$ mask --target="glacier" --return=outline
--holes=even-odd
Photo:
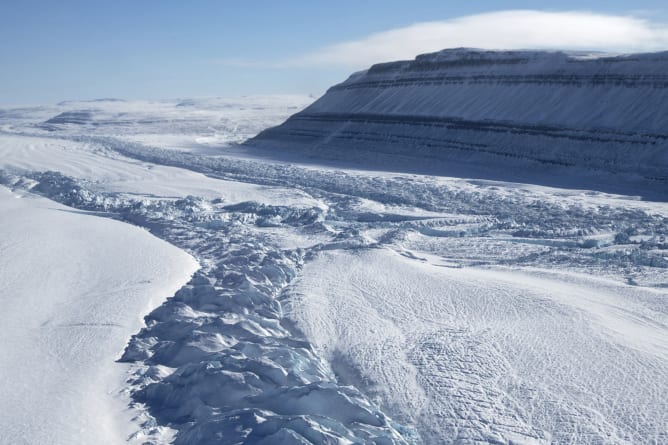
[[[668,411],[663,395],[668,389],[668,209],[660,166],[661,137],[639,146],[638,162],[614,166],[597,161],[596,153],[621,149],[630,140],[660,133],[666,109],[660,101],[633,106],[646,119],[592,120],[581,126],[566,112],[551,124],[578,138],[564,138],[515,128],[546,125],[536,113],[514,114],[508,102],[503,121],[515,129],[506,131],[418,124],[358,123],[333,115],[319,120],[308,117],[340,106],[338,112],[405,115],[417,113],[431,96],[417,87],[368,86],[335,88],[318,101],[299,96],[122,101],[72,101],[49,106],[0,110],[0,183],[4,196],[35,197],[83,218],[110,218],[114,224],[138,226],[197,259],[198,270],[174,291],[156,288],[155,300],[163,303],[148,310],[112,360],[101,360],[100,367],[130,370],[116,394],[136,413],[125,438],[130,444],[257,443],[446,443],[543,444],[554,443],[625,444],[665,442]],[[643,55],[617,62],[556,53],[452,50],[417,58],[446,69],[523,72],[523,68],[584,70],[610,65],[632,76],[635,67],[663,63],[664,54]],[[500,152],[517,150],[527,157],[433,151],[427,162],[416,160],[429,136],[437,140],[447,133],[491,146],[498,135]],[[592,157],[575,149],[568,155],[571,166],[545,161],[562,151],[531,151],[538,139],[559,144],[563,138],[592,150]],[[46,415],[76,431],[79,421],[34,407],[51,406],[48,398],[15,401],[38,425]],[[413,61],[382,65],[354,76],[342,85],[372,78],[382,81],[412,70]],[[482,102],[463,119],[501,122],[501,114],[484,116],[485,97],[477,98],[474,83],[466,100]],[[620,143],[603,144],[605,125],[620,125]],[[444,104],[442,114],[435,102],[423,115],[449,118],[456,106]],[[546,85],[512,86],[531,94],[567,94],[567,89],[545,93]],[[80,394],[81,378],[53,393]],[[83,431],[67,443],[102,441]],[[80,360],[73,353],[62,368],[76,367]],[[651,92],[659,99],[666,89],[656,82]],[[516,65],[489,61],[527,58]],[[10,231],[1,229],[0,240],[9,245]],[[620,85],[606,84],[611,100]],[[387,100],[362,103],[377,93]],[[582,134],[598,138],[585,144]],[[650,105],[658,115],[649,121]],[[301,133],[305,121],[313,131]],[[7,367],[19,366],[4,356]],[[343,126],[353,133],[341,138]],[[580,94],[594,87],[582,84]]]
[[[130,420],[138,413],[127,409],[127,400],[118,390],[124,388],[128,370],[122,366],[113,366],[130,335],[142,327],[145,312],[158,306],[186,282],[197,268],[197,262],[184,252],[138,228],[93,213],[81,212],[34,194],[0,187],[0,276],[4,285],[0,291],[2,341],[0,345],[0,413],[0,444],[59,444],[93,443],[108,445],[123,443],[136,429]]]

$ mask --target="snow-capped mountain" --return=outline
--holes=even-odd
[[[250,143],[259,147],[284,150],[337,159],[373,159],[382,153],[399,157],[404,164],[428,164],[432,171],[439,172],[439,166],[460,162],[470,165],[516,165],[542,172],[554,171],[590,174],[594,172],[632,174],[645,180],[664,182],[668,180],[668,52],[619,56],[608,56],[577,53],[527,51],[488,51],[469,49],[452,49],[418,56],[413,60],[378,64],[365,71],[355,73],[342,83],[334,86],[320,99],[279,126],[263,132]]]

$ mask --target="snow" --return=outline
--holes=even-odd
[[[189,195],[224,198],[227,202],[234,203],[250,200],[269,203],[279,201],[297,204],[306,198],[292,190],[277,188],[269,189],[261,186],[210,178],[198,173],[173,167],[138,161],[109,151],[107,147],[99,143],[83,142],[26,135],[4,135],[0,141],[0,158],[4,169],[14,171],[56,171],[69,176],[85,179],[97,184],[97,188],[136,196],[153,197],[184,197]]]
[[[644,184],[645,192],[666,189],[668,165],[668,75],[668,52],[588,59],[577,58],[561,52],[499,51],[456,49],[418,56],[415,60],[378,64],[332,87],[325,95],[281,125],[264,131],[246,144],[252,149],[279,154],[290,160],[313,157],[369,166],[380,170],[413,171],[432,174],[518,181],[571,187],[575,184],[627,193],[631,185]]]
[[[92,443],[116,444],[124,442],[133,431],[127,397],[122,394],[128,366],[115,363],[129,338],[142,324],[142,315],[174,293],[198,267],[192,257],[136,227],[84,213],[42,198],[0,188],[0,252],[0,279],[3,284],[0,299],[3,340],[0,344],[0,374],[3,383],[0,388],[0,429],[3,443],[77,444]]]
[[[436,443],[446,436],[457,441],[491,441],[507,438],[522,443],[569,442],[639,443],[647,439],[649,431],[668,421],[662,394],[666,391],[668,340],[665,293],[642,289],[630,290],[628,285],[592,279],[586,276],[560,275],[541,270],[518,270],[514,268],[451,268],[402,256],[388,248],[352,253],[326,252],[307,265],[289,304],[290,313],[310,341],[332,361],[360,371],[352,380],[357,384],[373,383],[370,389],[397,419],[417,422],[425,443]],[[637,405],[644,406],[642,415],[633,411]]]
[[[22,286],[54,286],[53,302],[76,295],[96,299],[92,315],[81,301],[62,306],[61,320],[88,318],[103,323],[129,316],[108,354],[87,366],[80,355],[65,355],[62,364],[76,370],[62,386],[84,418],[99,411],[116,426],[100,431],[99,441],[121,439],[134,432],[133,443],[664,443],[668,413],[663,396],[668,390],[668,206],[657,182],[619,183],[615,195],[595,187],[612,176],[602,170],[577,186],[566,176],[561,188],[533,173],[533,183],[401,173],[375,152],[371,164],[326,164],[311,150],[280,161],[236,142],[286,118],[307,98],[201,99],[152,102],[76,102],[0,113],[0,184],[4,184],[0,238],[3,254],[2,273],[10,277],[39,276],[34,265],[90,268],[97,280],[20,280]],[[42,392],[22,404],[34,431],[69,430],[67,443],[77,443],[79,422],[53,420],[53,400],[40,395],[62,388],[45,380]],[[76,292],[78,283],[96,289],[144,289],[154,303],[109,314],[91,292]],[[198,259],[201,267],[190,280],[147,265],[173,261],[179,249]],[[25,344],[0,357],[0,369],[15,369],[9,353],[34,358],[41,347]],[[173,278],[171,289],[160,278],[144,284],[139,263]],[[121,397],[115,407],[90,400],[89,393],[107,401],[120,391],[131,398],[133,420]],[[16,308],[32,327],[43,322],[48,305],[31,311]],[[140,246],[157,240],[131,223],[174,246],[159,243],[169,254]],[[94,246],[127,231],[138,234],[136,239]],[[92,336],[115,331],[113,327],[78,326]],[[93,258],[60,262],[61,256],[85,252]],[[12,247],[14,238],[36,243],[32,249]],[[102,374],[129,366],[125,379]],[[89,242],[84,235],[99,224],[106,227]],[[103,303],[122,302],[132,295],[121,292]],[[90,337],[83,345],[104,345],[103,339]],[[526,169],[506,164],[509,176]],[[0,432],[15,431],[12,422],[0,425]],[[32,393],[17,386],[15,398]],[[29,222],[12,223],[24,211]],[[654,201],[641,198],[654,191]],[[500,170],[495,162],[485,168]]]

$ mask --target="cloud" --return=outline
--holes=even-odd
[[[608,15],[590,12],[551,12],[528,10],[510,10],[466,16],[449,20],[418,23],[409,26],[372,34],[361,39],[333,45],[283,61],[233,61],[236,65],[263,66],[276,68],[337,66],[355,69],[365,68],[377,62],[414,58],[418,54],[456,47],[468,47],[490,49],[545,49],[596,50],[620,53],[668,50],[668,24],[654,22],[633,16]]]

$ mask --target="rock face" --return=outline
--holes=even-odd
[[[662,185],[668,180],[668,52],[609,57],[567,54],[562,52],[512,51],[501,52],[465,49],[453,49],[419,56],[414,60],[379,64],[350,76],[346,81],[330,88],[324,96],[303,111],[294,115],[280,126],[266,130],[248,143],[252,146],[293,151],[339,159],[367,159],[388,154],[412,162],[441,163],[445,165],[454,161],[475,165],[514,165],[552,170],[627,174]]]

